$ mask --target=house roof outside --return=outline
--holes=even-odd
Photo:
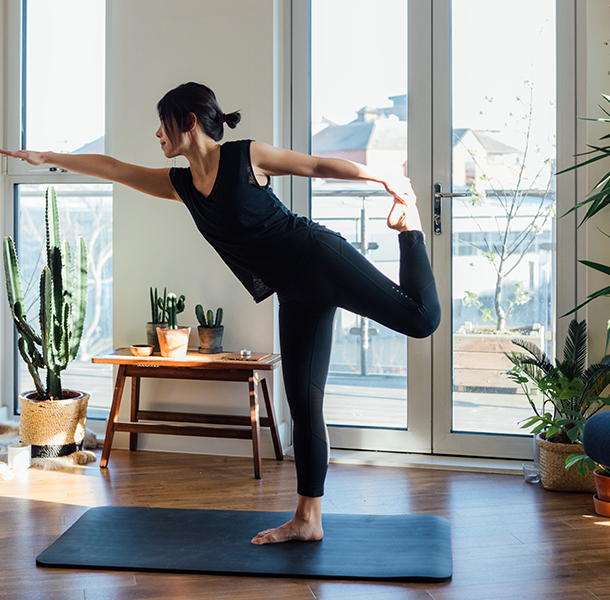
[[[464,136],[470,130],[486,151],[487,153],[494,154],[518,154],[523,153],[518,149],[513,147],[499,140],[496,136],[499,132],[484,131],[480,130],[475,130],[468,128],[459,128],[453,130],[453,146],[455,146]]]

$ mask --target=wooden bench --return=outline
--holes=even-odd
[[[149,357],[132,356],[130,348],[119,348],[109,354],[97,356],[92,359],[93,363],[118,365],[112,404],[108,420],[100,467],[107,468],[114,432],[129,432],[129,447],[131,451],[137,450],[137,437],[139,433],[246,439],[252,439],[255,478],[262,479],[262,464],[260,450],[260,426],[270,428],[276,458],[279,462],[283,456],[275,414],[265,378],[259,378],[258,371],[271,371],[279,367],[281,360],[280,355],[268,354],[255,360],[232,359],[230,353],[202,354],[195,349],[188,351],[186,358],[164,358],[157,353]],[[225,381],[248,383],[250,416],[209,414],[142,410],[140,406],[140,382],[141,378],[156,378],[190,380]],[[118,421],[118,415],[126,377],[131,377],[132,383],[130,421]],[[262,389],[267,416],[262,418],[259,414],[258,383]],[[205,425],[223,425],[223,427],[209,427]]]

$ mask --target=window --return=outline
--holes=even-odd
[[[103,153],[105,124],[105,0],[11,0],[8,10],[9,32],[8,102],[7,107],[9,128],[7,134],[9,147],[69,153]],[[26,299],[26,314],[31,325],[38,330],[39,277],[44,261],[44,200],[47,187],[54,186],[57,193],[62,236],[73,247],[77,236],[84,236],[88,255],[88,303],[85,327],[78,357],[64,373],[63,386],[91,393],[88,417],[105,419],[113,395],[112,369],[90,364],[91,357],[112,349],[112,185],[96,179],[60,170],[48,165],[36,167],[11,159],[4,180],[3,202],[12,202],[13,221],[12,228],[5,223],[3,234],[15,236]],[[33,389],[33,382],[13,343],[12,360],[14,364],[13,393],[6,386],[3,390],[15,399],[14,411],[18,411],[17,392]],[[8,337],[15,334],[12,327],[7,330]]]

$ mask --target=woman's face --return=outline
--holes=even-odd
[[[181,147],[184,135],[182,132],[177,131],[170,137],[161,121],[160,125],[155,135],[159,139],[162,150],[166,158],[172,158],[181,155],[180,147]]]

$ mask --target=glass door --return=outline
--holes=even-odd
[[[407,84],[408,76],[407,3],[401,0],[311,0],[311,154],[323,157],[344,158],[368,165],[371,169],[388,177],[406,175],[408,146]],[[430,451],[429,402],[413,402],[414,389],[426,381],[411,382],[408,366],[413,345],[406,337],[367,319],[340,309],[336,317],[330,372],[325,395],[325,415],[333,447],[378,450],[409,450]],[[340,233],[384,273],[397,281],[399,249],[396,232],[388,229],[385,222],[394,200],[379,183],[314,180],[311,191],[311,215],[313,219]],[[423,399],[429,391],[423,390],[418,396]]]
[[[576,2],[551,0],[504,2],[500,0],[311,0],[311,151],[314,155],[352,159],[379,171],[407,174],[416,192],[444,313],[439,329],[430,340],[408,340],[373,323],[343,311],[338,314],[325,411],[332,447],[514,458],[531,458],[532,438],[519,424],[531,412],[526,400],[503,373],[511,367],[504,354],[517,349],[512,339],[526,339],[553,357],[558,316],[570,309],[575,259],[574,223],[555,218],[574,204],[574,182],[555,178],[557,155],[564,169],[576,151],[576,135],[565,123],[575,123],[577,22],[581,10]],[[313,182],[310,198],[312,218],[338,230],[389,277],[396,278],[398,248],[384,222],[391,199],[377,186],[325,180]],[[556,270],[558,247],[564,269]],[[567,293],[556,295],[562,284]]]
[[[435,233],[435,254],[450,270],[444,308],[444,325],[437,338],[442,347],[435,354],[435,370],[442,373],[435,400],[434,447],[437,452],[524,457],[531,456],[531,437],[519,425],[532,412],[526,398],[505,373],[512,366],[505,353],[521,350],[512,341],[525,339],[553,357],[555,343],[556,301],[555,271],[557,242],[556,229],[556,0],[517,0],[508,4],[499,0],[457,0],[435,3],[435,19],[440,37],[444,26],[447,42],[436,48],[435,67],[446,72],[446,55],[450,56],[450,78],[440,94],[435,94],[433,119],[441,137],[434,153],[437,216],[442,225]]]

